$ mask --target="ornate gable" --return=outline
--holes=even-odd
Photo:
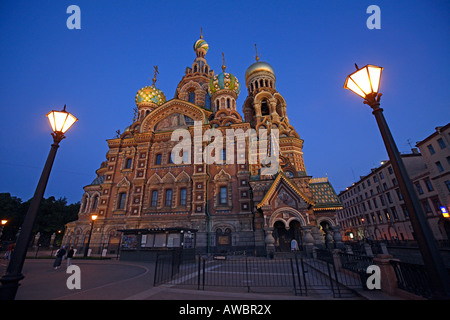
[[[202,125],[206,123],[211,111],[196,106],[188,102],[176,99],[172,99],[150,113],[143,121],[140,128],[141,133],[153,131],[158,130],[173,130],[179,127],[187,127],[186,122],[201,121]]]
[[[117,185],[118,188],[127,188],[131,186],[131,182],[129,181],[127,177],[123,177],[123,179],[119,181],[119,183]]]
[[[270,187],[268,191],[262,200],[257,206],[258,209],[264,206],[268,205],[272,205],[274,210],[275,209],[282,206],[290,206],[296,208],[307,208],[310,206],[314,206],[315,202],[304,194],[282,171],[279,171],[278,175]]]

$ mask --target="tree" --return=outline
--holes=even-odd
[[[50,245],[50,239],[53,232],[57,235],[55,243],[62,239],[65,230],[64,226],[68,223],[78,219],[78,213],[80,206],[79,202],[68,205],[66,198],[55,199],[55,197],[51,196],[47,199],[43,198],[40,205],[35,225],[33,230],[36,234],[38,231],[41,235],[39,243],[44,246]],[[8,228],[5,227],[2,238],[3,241],[14,241],[17,232],[22,224],[31,201],[31,199],[25,202],[18,198],[12,196],[8,193],[0,193],[0,214],[5,215],[0,218],[8,218]]]

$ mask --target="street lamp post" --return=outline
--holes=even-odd
[[[1,242],[1,238],[3,233],[4,226],[7,224],[8,220],[6,219],[2,219],[0,222],[0,240]]]
[[[19,286],[19,281],[23,279],[22,269],[31,237],[33,228],[41,201],[44,194],[51,170],[60,141],[65,138],[64,134],[78,119],[71,114],[65,111],[66,105],[62,111],[52,111],[47,114],[49,121],[53,131],[51,134],[53,138],[53,142],[47,159],[33,197],[21,228],[20,234],[17,240],[15,248],[13,252],[6,272],[0,280],[1,284],[0,291],[0,300],[14,300]]]
[[[91,216],[91,226],[89,234],[88,240],[84,253],[84,258],[86,258],[87,257],[90,244],[91,237],[95,220],[99,217],[97,216],[99,215],[93,214]]]
[[[378,93],[382,70],[383,68],[371,65],[360,68],[355,64],[357,71],[349,75],[346,80],[344,88],[349,89],[360,96],[364,99],[363,103],[369,105],[372,109],[385,145],[388,155],[406,205],[424,263],[427,270],[435,298],[446,298],[450,297],[450,281],[441,256],[437,244],[425,215],[421,207],[417,194],[416,194],[392,135],[383,114],[383,110],[380,106],[380,99],[382,94]]]

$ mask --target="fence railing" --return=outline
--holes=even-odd
[[[428,276],[427,271],[424,265],[415,264],[391,260],[390,262],[395,272],[397,279],[397,284],[399,288],[417,295],[424,297],[428,299],[432,297],[432,289],[430,285],[430,281]]]
[[[202,291],[207,287],[239,287],[246,288],[248,292],[255,290],[261,291],[261,288],[270,288],[270,292],[278,291],[291,292],[297,295],[307,295],[313,292],[317,295],[317,292],[335,297],[354,296],[354,289],[362,287],[359,277],[352,276],[337,269],[333,262],[319,260],[296,255],[292,258],[276,259],[271,259],[251,257],[233,257],[227,256],[205,257],[198,257],[193,261],[179,263],[172,255],[162,255],[157,258],[155,270],[154,285],[164,284],[190,286]]]
[[[73,246],[75,253],[74,258],[83,257],[86,251],[86,255],[90,257],[103,258],[118,258],[120,251],[120,247],[118,244],[116,245],[97,243],[90,243],[89,248],[85,245],[67,245],[64,246],[66,251],[67,252],[71,246]],[[61,247],[52,246],[48,247],[37,246],[33,246],[28,249],[27,254],[27,258],[43,258],[54,257],[58,249],[63,248]]]

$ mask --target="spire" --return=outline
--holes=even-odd
[[[257,51],[257,46],[255,42],[255,46],[256,58],[257,63],[259,60],[258,52]]]
[[[158,73],[159,75],[158,66],[154,66],[154,76],[152,80],[153,80],[153,85],[154,87],[157,80],[156,77]]]
[[[225,61],[224,54],[222,51],[223,63],[222,68],[223,72],[225,72],[226,66],[225,65]]]
[[[203,35],[202,28],[201,26],[201,32],[200,39],[203,39]]]

